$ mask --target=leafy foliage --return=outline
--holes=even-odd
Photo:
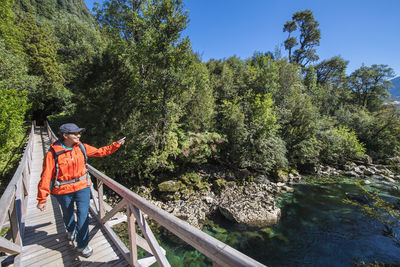
[[[381,158],[386,156],[384,155],[390,155],[394,156],[399,155],[399,136],[398,132],[399,128],[399,110],[393,106],[387,106],[381,111],[372,113],[364,109],[353,108],[347,109],[341,109],[336,112],[336,116],[340,123],[354,130],[362,143],[364,143],[368,154],[375,158]]]
[[[181,0],[120,0],[111,0],[96,6],[96,22],[81,1],[46,1],[6,0],[0,8],[0,83],[4,113],[1,124],[5,132],[0,151],[10,150],[9,137],[23,132],[23,121],[30,116],[35,119],[48,117],[54,125],[69,121],[73,121],[88,128],[83,140],[98,147],[125,136],[127,141],[123,149],[105,161],[93,160],[96,166],[124,182],[139,181],[154,182],[165,173],[178,172],[207,162],[264,173],[289,167],[296,168],[307,163],[337,164],[342,161],[363,158],[367,154],[375,159],[400,154],[399,110],[385,102],[394,70],[385,65],[363,66],[347,77],[346,70],[348,62],[340,57],[334,57],[315,63],[319,58],[316,52],[321,36],[319,24],[310,10],[297,11],[282,29],[289,34],[283,44],[289,53],[288,59],[282,59],[278,54],[255,52],[253,56],[243,60],[234,56],[221,60],[211,60],[204,63],[192,50],[189,38],[181,36],[190,18]]]
[[[384,101],[389,95],[388,91],[391,87],[390,88],[391,84],[389,80],[387,80],[395,76],[393,70],[386,65],[378,65],[374,64],[370,67],[363,66],[352,73],[349,78],[350,87],[354,91],[355,95],[355,100],[357,104],[371,111],[375,111],[381,108],[384,103]]]
[[[12,8],[14,3],[12,0],[2,0],[0,7],[0,35],[7,49],[7,50],[11,50],[15,53],[19,55],[23,54],[23,49],[21,43],[22,38],[20,29],[17,26],[17,15],[13,12]]]
[[[0,88],[0,108],[1,112],[0,121],[0,155],[5,156],[3,155],[8,154],[9,150],[15,146],[15,142],[17,142],[21,139],[21,135],[24,135],[25,128],[24,125],[24,114],[28,107],[26,94],[23,92],[19,92],[13,88],[6,88],[2,86]],[[3,158],[3,160],[5,161],[6,158]]]
[[[44,28],[37,26],[32,15],[29,15],[22,19],[21,27],[24,33],[23,43],[30,75],[38,76],[39,80],[39,83],[35,90],[30,92],[30,99],[32,103],[32,113],[42,119],[53,112],[60,112],[67,104],[71,95],[68,90],[64,87],[64,78],[61,71],[60,65],[57,61],[56,54],[56,41],[51,33]]]
[[[321,155],[320,157],[323,162],[331,163],[336,162],[344,162],[354,160],[358,160],[362,159],[366,157],[364,145],[360,143],[354,131],[351,130],[343,126],[338,126],[340,127],[331,128],[322,133],[321,139],[322,143]]]
[[[21,152],[18,149],[24,140],[25,132],[25,115],[30,106],[28,103],[27,89],[31,88],[35,88],[37,82],[36,79],[28,74],[23,58],[12,51],[7,49],[4,42],[0,40],[0,177],[0,185],[12,174],[8,173],[13,170],[13,166],[17,164],[19,157],[13,154]]]

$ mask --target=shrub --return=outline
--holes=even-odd
[[[351,160],[362,159],[366,157],[364,144],[360,143],[354,131],[344,126],[340,126],[328,130],[323,134],[322,139],[322,149],[320,155],[321,160],[325,163],[337,163],[342,162],[347,160]]]

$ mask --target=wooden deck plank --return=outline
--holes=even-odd
[[[89,227],[89,245],[93,248],[94,252],[92,256],[88,258],[80,256],[75,247],[77,243],[66,240],[66,232],[61,213],[57,200],[53,197],[49,197],[46,211],[41,212],[36,207],[37,202],[36,198],[37,192],[37,187],[42,169],[43,158],[48,148],[48,138],[46,133],[37,128],[35,132],[34,142],[33,161],[30,180],[30,184],[28,185],[29,195],[27,205],[27,214],[25,224],[25,229],[23,242],[24,246],[21,255],[21,261],[23,266],[128,266],[128,264],[122,256],[116,247],[111,244],[110,240],[102,229],[98,227],[96,219],[90,214]]]
[[[86,258],[79,256],[79,253],[77,252],[75,247],[71,245],[70,245],[66,247],[64,246],[52,251],[51,253],[47,253],[45,259],[40,259],[40,265],[41,264],[45,265],[53,263],[57,261],[59,261],[59,253],[61,252],[64,263],[65,262],[73,261],[71,262],[78,261],[87,260]],[[97,249],[101,246],[105,244],[107,248],[109,247],[106,240],[104,240],[104,241],[96,243],[95,244],[93,248],[97,253]],[[26,263],[30,264],[34,263],[39,262],[39,261],[34,258]],[[92,260],[92,256],[95,261],[99,257],[95,257],[95,253],[88,259]]]

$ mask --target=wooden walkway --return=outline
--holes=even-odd
[[[89,244],[94,250],[93,256],[87,258],[81,257],[75,250],[76,243],[71,242],[66,239],[66,232],[62,217],[60,208],[57,202],[53,197],[49,197],[46,211],[42,212],[36,208],[37,202],[36,198],[37,192],[37,187],[42,169],[42,164],[44,156],[49,146],[49,138],[44,128],[37,127],[35,130],[34,140],[33,161],[29,187],[29,195],[25,225],[25,230],[23,234],[23,249],[21,255],[21,262],[23,266],[129,266],[118,250],[109,239],[102,228],[98,224],[95,218],[90,213],[89,240]]]

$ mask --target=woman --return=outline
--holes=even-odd
[[[114,153],[125,141],[125,137],[110,145],[98,149],[86,144],[82,144],[79,140],[84,129],[72,123],[68,123],[60,126],[59,131],[59,140],[52,144],[50,149],[45,157],[40,181],[38,185],[38,193],[37,197],[38,203],[37,208],[43,211],[46,209],[46,200],[51,191],[58,201],[61,207],[63,215],[63,219],[67,230],[67,239],[73,241],[76,236],[77,250],[85,257],[92,256],[93,250],[88,244],[88,215],[90,196],[90,187],[91,183],[86,164],[86,157],[103,157]],[[75,223],[74,208],[74,202],[77,208],[76,212],[77,220]]]

